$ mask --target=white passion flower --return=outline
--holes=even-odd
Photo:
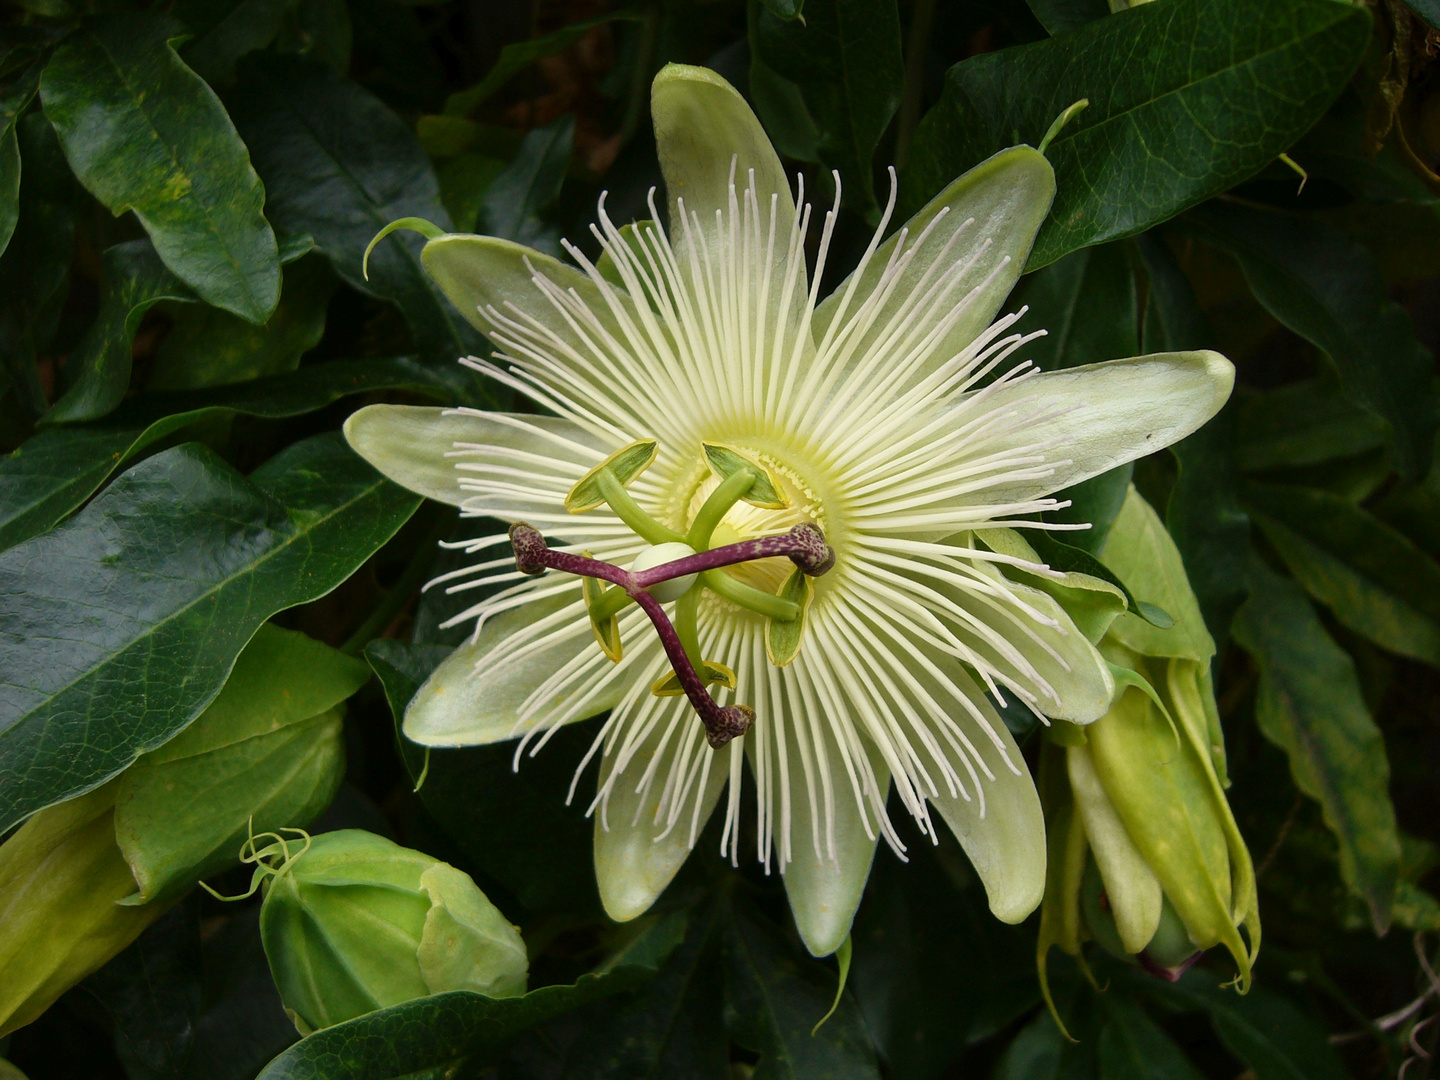
[[[486,588],[485,598],[461,615],[476,631],[419,689],[404,717],[405,736],[428,747],[454,747],[517,739],[516,766],[563,725],[609,711],[581,770],[598,759],[594,861],[605,910],[618,921],[641,915],[669,883],[727,790],[721,855],[739,857],[743,758],[754,780],[758,857],[782,874],[798,929],[814,955],[833,953],[847,937],[879,839],[905,851],[886,810],[889,791],[932,839],[936,812],[968,852],[997,918],[1017,923],[1039,905],[1045,885],[1045,834],[1039,799],[1019,749],[989,700],[1020,701],[1041,716],[1086,724],[1107,712],[1115,684],[1104,660],[1050,593],[1014,578],[1051,573],[1010,544],[985,544],[986,531],[1039,526],[1057,491],[1184,438],[1219,410],[1234,382],[1231,363],[1213,352],[1160,354],[1047,373],[1010,358],[1030,337],[1012,331],[1018,314],[991,321],[1018,277],[1054,194],[1053,170],[1037,150],[1015,146],[976,166],[886,240],[894,197],[854,273],[823,301],[817,292],[837,211],[825,213],[813,278],[804,257],[812,206],[796,202],[777,156],[741,95],[710,70],[670,65],[655,78],[651,108],[668,199],[664,218],[618,228],[599,206],[597,263],[567,244],[573,266],[497,237],[432,235],[422,260],[442,290],[499,348],[493,361],[465,359],[543,410],[518,414],[378,405],[354,413],[345,427],[351,445],[385,474],[415,491],[511,525],[512,557],[501,533],[463,546],[485,559],[451,577],[451,591]]]

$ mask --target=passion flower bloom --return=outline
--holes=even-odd
[[[648,221],[617,228],[599,201],[596,261],[567,244],[573,266],[499,238],[432,234],[422,259],[440,288],[499,348],[493,360],[464,360],[532,401],[540,412],[508,413],[373,405],[347,422],[349,442],[385,474],[416,491],[514,526],[516,565],[498,534],[466,546],[491,555],[454,577],[449,588],[490,590],[458,620],[476,620],[475,633],[419,689],[403,720],[406,737],[432,748],[517,740],[516,765],[563,725],[609,711],[582,769],[599,759],[594,860],[606,911],[620,921],[644,913],[672,879],[726,791],[721,854],[739,858],[743,761],[751,763],[758,858],[782,875],[801,936],[816,956],[831,953],[845,941],[880,837],[899,854],[906,848],[886,810],[891,787],[925,836],[936,837],[936,812],[968,851],[998,918],[1018,922],[1039,904],[1045,885],[1045,829],[1034,783],[992,701],[1019,701],[1041,715],[1085,724],[1105,714],[1114,686],[1107,663],[1043,587],[1048,569],[985,545],[985,530],[1037,527],[1059,490],[1177,441],[1217,412],[1232,387],[1233,367],[1214,352],[1163,354],[1044,374],[1012,356],[1029,339],[996,313],[1018,277],[1054,195],[1054,174],[1042,154],[1023,145],[1001,152],[957,180],[888,239],[895,194],[854,272],[823,300],[818,294],[840,203],[824,215],[813,273],[804,254],[812,217],[743,98],[713,71],[670,65],[655,78],[651,109],[669,202]]]

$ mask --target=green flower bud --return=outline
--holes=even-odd
[[[251,840],[244,860],[257,863],[255,884],[266,883],[261,918],[262,941],[286,1011],[303,1034],[400,1002],[450,990],[470,990],[492,997],[515,997],[526,992],[528,963],[524,941],[467,875],[439,860],[362,830],[342,830],[300,840],[280,839],[257,853]]]
[[[1045,958],[1052,945],[1080,958],[1082,942],[1091,938],[1108,951],[1166,978],[1176,978],[1200,952],[1223,943],[1235,960],[1241,992],[1246,991],[1261,938],[1253,864],[1224,795],[1225,757],[1209,668],[1214,651],[1178,553],[1155,513],[1132,488],[1101,557],[1138,597],[1175,615],[1174,625],[1163,629],[1126,613],[1115,620],[1099,645],[1115,676],[1116,692],[1106,716],[1084,728],[1072,726],[1042,749],[1040,791],[1047,818],[1049,862],[1039,944],[1039,966],[1048,1001]]]

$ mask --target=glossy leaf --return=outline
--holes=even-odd
[[[182,22],[192,35],[181,47],[182,58],[193,70],[213,86],[223,86],[233,83],[237,61],[248,53],[265,47],[275,38],[288,18],[293,18],[300,0],[180,0],[171,9],[171,14]]]
[[[19,201],[21,185],[21,158],[17,129],[18,120],[37,92],[39,72],[39,65],[31,65],[0,98],[0,255],[4,252],[13,235],[19,219]]]
[[[570,163],[574,138],[574,118],[568,115],[552,123],[527,133],[514,159],[490,184],[481,202],[476,231],[514,241],[557,256],[561,253],[556,230],[539,220],[538,214],[557,198]]]
[[[1391,425],[1391,447],[1400,472],[1413,477],[1423,474],[1428,466],[1437,425],[1436,396],[1432,381],[1434,358],[1415,336],[1409,315],[1387,297],[1385,284],[1369,251],[1342,235],[1311,222],[1231,204],[1211,204],[1188,217],[1207,240],[1235,254],[1256,297],[1277,320],[1318,346],[1332,361],[1352,399]]]
[[[899,104],[903,75],[899,15],[894,0],[808,0],[802,17],[786,22],[767,9],[760,11],[752,46],[768,68],[796,84],[820,132],[816,151],[822,164],[840,171],[847,202],[862,209],[874,209],[875,195],[871,167],[875,150]],[[926,193],[932,196],[961,169]]]
[[[903,193],[906,207],[916,207],[955,176],[1000,148],[1021,141],[1037,146],[1056,116],[1082,97],[1090,102],[1051,142],[1046,153],[1056,168],[1057,202],[1031,254],[1030,268],[1045,265],[1078,248],[1140,232],[1258,172],[1309,128],[1347,83],[1370,36],[1370,19],[1364,11],[1333,0],[1286,0],[1257,7],[1246,0],[1169,0],[1161,5],[1145,4],[1095,21],[1053,39],[974,56],[949,70],[941,99],[917,128]]]
[[[33,112],[18,123],[17,135],[25,167],[25,179],[20,188],[18,225],[0,262],[0,363],[8,372],[19,403],[30,415],[38,417],[49,407],[36,366],[37,352],[48,346],[57,328],[68,282],[74,232],[73,197],[78,189],[49,120],[41,112]]]
[[[1382,419],[1358,406],[1332,377],[1299,381],[1250,397],[1237,407],[1237,452],[1242,469],[1253,472],[1319,464],[1381,448],[1387,442],[1387,427]]]
[[[1316,599],[1330,607],[1340,622],[1392,651],[1440,666],[1440,565],[1404,537],[1365,510],[1340,497],[1313,490],[1271,485],[1252,485],[1246,489],[1254,517],[1295,578]]]
[[[40,96],[76,175],[91,193],[117,215],[134,210],[164,263],[205,301],[257,324],[274,310],[281,285],[276,239],[262,212],[266,196],[244,146],[214,92],[177,57],[170,42],[184,31],[169,17],[147,14],[103,18],[87,24],[59,48],[43,73]]]
[[[835,995],[834,970],[799,953],[762,915],[745,905],[738,904],[726,934],[726,986],[725,1017],[732,1039],[761,1056],[754,1073],[756,1080],[808,1080],[817,1076],[843,1080],[879,1078],[878,1066],[859,1011],[850,995],[843,995],[838,1008],[818,1031],[811,1033],[817,1021],[826,1014]]]
[[[336,361],[308,366],[292,374],[203,391],[147,394],[127,404],[101,424],[45,427],[13,453],[0,459],[0,550],[45,531],[85,502],[129,458],[155,442],[200,421],[233,413],[275,419],[310,413],[349,395],[399,388],[443,400],[462,399],[468,381],[460,368],[438,368],[404,357],[359,361]]]
[[[334,276],[317,256],[291,263],[284,271],[284,288],[275,312],[264,326],[256,327],[212,307],[192,307],[181,314],[157,351],[147,386],[149,390],[186,390],[233,383],[290,372],[297,367],[303,354],[318,344],[324,331],[327,307],[335,288]]]
[[[267,180],[268,211],[282,234],[309,234],[345,282],[362,291],[397,303],[420,350],[427,358],[445,362],[482,351],[483,341],[431,283],[420,263],[421,238],[408,233],[391,234],[370,254],[368,281],[362,269],[363,255],[372,238],[390,222],[403,217],[421,217],[446,230],[450,224],[430,162],[407,124],[377,99],[322,64],[291,55],[256,54],[239,65],[239,85],[229,101],[237,125],[251,148],[257,171]]]
[[[1383,740],[1364,701],[1353,661],[1330,637],[1299,588],[1256,561],[1250,571],[1252,594],[1238,614],[1233,636],[1254,658],[1261,675],[1256,711],[1257,722],[1265,736],[1287,753],[1295,786],[1321,804],[1325,820],[1338,842],[1342,877],[1366,902],[1378,933],[1388,926],[1399,873],[1400,847],[1388,785],[1389,771]]]
[[[617,966],[610,970],[585,974],[573,985],[547,985],[515,998],[493,999],[468,991],[453,991],[409,1001],[324,1029],[306,1037],[271,1062],[256,1080],[328,1080],[339,1076],[351,1080],[396,1080],[453,1075],[461,1065],[484,1057],[529,1028],[567,1012],[644,983],[654,972],[657,957],[649,962]]]
[[[133,469],[68,524],[0,555],[0,830],[55,802],[92,788],[183,730],[217,695],[242,647],[269,615],[328,593],[385,542],[414,511],[419,499],[389,483],[351,453],[337,435],[324,435],[292,445],[246,479],[201,447],[189,443],[153,457]]]
[[[1030,10],[1048,33],[1054,36],[1077,28],[1110,14],[1110,6],[1103,0],[1027,0]]]
[[[445,116],[464,117],[473,112],[511,79],[536,60],[557,54],[586,37],[595,27],[614,21],[632,21],[640,18],[639,13],[626,9],[571,23],[556,31],[527,41],[510,43],[503,48],[495,64],[479,83],[451,95],[446,99],[444,110]]]
[[[1202,1080],[1202,1074],[1172,1039],[1131,999],[1117,993],[1104,995],[1102,1009],[1105,1019],[1098,1040],[1099,1077],[1103,1080]]]
[[[1032,331],[1044,328],[1046,335],[1026,346],[1023,356],[1047,371],[1141,354],[1139,323],[1137,280],[1124,245],[1110,244],[1080,250],[1023,278],[1005,307],[1011,311],[1027,305],[1030,309],[1019,329]]]
[[[52,422],[93,420],[109,414],[120,403],[131,381],[132,341],[145,314],[161,300],[192,301],[195,295],[164,265],[151,243],[143,239],[120,244],[106,250],[103,257],[100,310],[68,365],[75,373],[72,385],[45,416]]]

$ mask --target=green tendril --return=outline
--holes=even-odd
[[[256,893],[266,878],[280,876],[288,872],[295,862],[308,852],[312,842],[310,834],[301,828],[286,828],[257,835],[253,833],[253,814],[247,822],[247,838],[240,847],[238,857],[241,864],[254,864],[255,868],[249,888],[242,894],[226,897],[201,880],[199,885],[218,900],[229,902],[247,899]],[[303,839],[304,845],[299,851],[292,854],[289,843],[281,833],[291,833]],[[257,840],[273,838],[273,842],[262,849],[257,848]],[[278,854],[279,858],[278,864],[273,861]]]

